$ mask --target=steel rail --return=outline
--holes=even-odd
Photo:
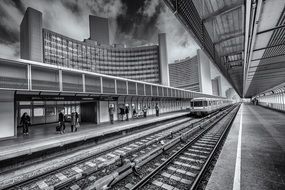
[[[229,122],[228,122],[226,127],[219,139],[217,143],[213,149],[212,150],[208,158],[200,171],[192,184],[190,190],[196,190],[198,189],[200,184],[203,179],[203,177],[208,170],[208,169],[214,158],[215,154],[217,151],[217,150],[222,144],[223,139],[226,137],[229,130],[237,114],[240,107],[240,104],[239,106],[234,114],[234,115]]]
[[[160,172],[166,166],[182,152],[197,141],[198,139],[199,141],[200,137],[210,130],[214,126],[226,116],[227,116],[229,112],[222,116],[224,117],[219,118],[214,122],[210,124],[211,125],[199,133],[196,137],[189,142],[182,148],[178,151],[175,153],[159,166],[145,177],[135,185],[133,186],[131,190],[135,190],[140,188],[148,183],[151,178],[152,178]],[[231,109],[230,112],[235,109],[233,108],[228,108]]]

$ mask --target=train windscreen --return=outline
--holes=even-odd
[[[207,101],[193,101],[195,102],[191,102],[191,106],[193,107],[193,103],[194,103],[194,107],[200,107],[207,106]]]

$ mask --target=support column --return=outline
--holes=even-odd
[[[117,94],[117,80],[115,78],[115,94]]]
[[[1,127],[0,140],[1,140],[13,137],[17,135],[17,131],[15,119],[16,115],[15,113],[14,98],[14,91],[1,91],[0,89],[0,115]]]
[[[62,70],[59,70],[59,87],[60,91],[63,91],[63,81],[62,74]]]
[[[28,90],[32,90],[32,77],[31,70],[31,66],[29,63],[27,66],[27,71],[28,85]]]
[[[103,94],[103,80],[101,76],[100,79],[100,84],[101,90],[101,94]]]
[[[85,74],[82,74],[82,82],[83,88],[83,92],[86,92],[85,79]]]

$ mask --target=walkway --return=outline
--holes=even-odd
[[[209,181],[206,190],[219,190],[223,189],[228,190],[232,189],[235,190],[254,190],[252,189],[263,190],[285,189],[285,114],[261,107],[248,104],[243,104],[240,109],[229,134]]]

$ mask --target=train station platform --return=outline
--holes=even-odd
[[[242,105],[237,115],[220,154],[206,188],[208,190],[232,189],[237,190],[241,189],[244,190],[274,190],[285,189],[285,114],[267,109],[260,106],[255,106],[251,104],[242,104]]]
[[[69,123],[66,124],[66,133],[62,135],[56,132],[55,128],[56,128],[57,123],[43,125],[31,126],[29,136],[23,136],[20,131],[17,137],[12,139],[4,140],[0,141],[0,162],[9,159],[25,155],[30,155],[35,152],[38,152],[53,148],[60,147],[73,143],[83,141],[94,138],[104,138],[104,136],[111,136],[119,133],[123,133],[127,131],[138,130],[141,126],[145,126],[154,123],[165,121],[179,117],[186,116],[190,112],[182,111],[175,111],[177,112],[164,113],[157,117],[153,115],[146,118],[131,119],[128,121],[114,121],[114,124],[107,123],[99,124],[82,124],[77,132],[70,133],[71,128]]]

